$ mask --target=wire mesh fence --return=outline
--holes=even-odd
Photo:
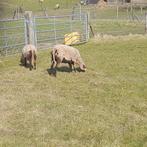
[[[24,19],[18,19],[20,20],[16,19],[18,20],[10,19],[6,19],[8,20],[1,20],[0,23],[0,55],[7,55],[14,54],[19,52],[21,47],[25,44],[25,28]]]
[[[91,20],[92,19],[106,19],[117,20],[115,19],[120,20],[127,20],[132,21],[143,22],[145,17],[144,17],[147,10],[147,8],[145,7],[141,9],[139,7],[135,7],[134,5],[134,7],[130,5],[120,5],[116,6],[108,7],[102,9],[102,8],[96,6],[91,7],[87,7],[83,8],[82,12],[83,11],[89,12]]]
[[[0,55],[7,55],[14,54],[20,52],[23,46],[28,43],[28,25],[31,24],[30,29],[32,29],[33,34],[34,44],[40,49],[44,49],[48,48],[53,45],[59,43],[65,43],[65,40],[70,39],[72,33],[79,34],[76,36],[79,40],[73,44],[87,42],[90,35],[101,34],[118,35],[139,34],[143,34],[147,33],[147,14],[145,13],[147,9],[144,4],[140,9],[140,7],[128,5],[118,5],[101,8],[96,6],[87,6],[75,5],[72,12],[67,15],[57,16],[33,16],[29,21],[25,17],[20,19],[8,19],[0,21]],[[69,35],[68,38],[66,38],[66,35]],[[88,33],[92,30],[91,34]]]
[[[75,42],[76,41],[69,43],[72,44],[77,44],[85,42],[87,42],[89,37],[88,20],[88,16],[85,12],[78,17],[74,15],[54,16],[50,16],[42,17],[44,16],[38,17],[25,17],[22,19],[12,20],[14,19],[1,20],[0,23],[0,56],[5,55],[9,55],[17,53],[21,51],[23,46],[26,44],[32,43],[36,45],[38,49],[46,49],[51,46],[58,43],[65,43],[65,35],[70,34],[74,32],[78,32],[78,37],[76,36],[69,36],[72,37],[76,37],[79,39]],[[73,38],[67,38],[71,40]]]
[[[75,5],[73,9],[73,12],[78,13],[82,12],[86,12],[89,14],[89,18],[91,26],[93,29],[94,34],[100,34],[119,35],[138,34],[145,34],[146,32],[145,27],[146,17],[147,5],[143,4],[139,5],[133,4],[125,4],[117,3],[114,5],[115,4],[111,5],[109,4],[102,6],[97,5],[83,6]]]
[[[85,12],[84,14],[78,15],[78,18],[77,15],[67,15],[59,16],[41,17],[35,17],[34,21],[37,39],[37,45],[39,48],[45,46],[43,45],[49,46],[59,43],[65,43],[65,35],[68,34],[75,32],[79,32],[78,33],[80,36],[80,40],[76,43],[82,43],[88,41],[89,32],[88,29],[88,16]]]

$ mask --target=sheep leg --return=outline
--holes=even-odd
[[[73,62],[73,67],[75,73],[76,71],[76,69]]]
[[[31,71],[33,67],[30,61],[29,68]]]
[[[26,68],[27,64],[27,60],[25,56],[24,61],[24,65]]]
[[[57,62],[55,61],[56,62],[52,61],[51,68],[51,73],[49,74],[53,74],[56,78],[56,70]]]
[[[35,53],[34,58],[34,68],[36,71],[36,61],[37,57]]]
[[[28,60],[29,62],[29,68],[31,71],[33,67],[32,62],[30,56]]]
[[[57,66],[57,62],[52,61],[51,68],[52,69],[56,67]]]
[[[72,64],[70,63],[68,63],[71,71],[72,73]]]
[[[54,63],[53,61],[50,68],[53,69]]]

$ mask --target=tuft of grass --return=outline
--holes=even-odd
[[[80,51],[81,55],[87,66],[87,71],[84,73],[69,73],[65,71],[58,71],[56,78],[49,75],[47,71],[50,65],[50,60],[49,49],[38,53],[38,57],[37,70],[30,71],[19,65],[19,55],[0,59],[0,135],[0,146],[22,146],[47,146],[82,147],[99,146],[104,147],[108,146],[117,147],[135,147],[146,146],[147,142],[147,100],[146,102],[147,94],[147,70],[146,66],[147,62],[147,56],[146,51],[147,45],[146,38],[139,38],[127,40],[113,40],[108,42],[104,41],[90,41],[89,43],[77,46]]]
[[[90,39],[96,43],[99,42],[108,42],[121,41],[119,40],[123,41],[127,41],[141,39],[147,39],[147,35],[135,34],[131,34],[131,33],[128,35],[119,35],[115,36],[111,35],[107,34],[109,35],[105,34],[101,34],[99,33],[95,35],[94,38]]]

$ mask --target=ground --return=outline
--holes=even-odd
[[[0,136],[0,146],[9,146],[13,147],[20,146],[36,146],[40,147],[45,146],[57,147],[61,146],[66,147],[104,147],[108,146],[115,147],[143,147],[147,146],[147,65],[147,53],[146,55],[147,44],[146,37],[139,37],[124,39],[118,37],[113,39],[112,38],[100,40],[97,38],[91,40],[85,44],[76,46],[80,51],[81,55],[87,66],[87,71],[84,73],[69,73],[67,69],[57,72],[57,78],[53,77],[48,74],[48,70],[50,66],[50,49],[38,52],[38,65],[37,70],[30,71],[27,69],[19,65],[19,61],[20,55],[12,56],[0,59]]]

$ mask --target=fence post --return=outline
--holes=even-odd
[[[117,9],[116,7],[117,11],[116,9],[117,13],[116,11],[116,17],[118,21],[119,13],[119,4],[118,0],[117,1]]]
[[[57,39],[56,26],[56,16],[54,16],[54,38],[55,36],[54,40],[55,38],[55,42],[57,45]]]
[[[79,3],[80,15],[80,22],[81,20],[81,13],[82,15],[81,5]]]
[[[8,42],[7,38],[8,40],[6,30],[4,30],[4,36],[5,48],[5,54],[7,57],[8,53]]]
[[[25,15],[26,30],[25,28],[26,32],[25,31],[26,35],[26,42],[27,44],[31,44],[35,45],[36,44],[35,37],[35,33],[33,19],[32,11],[26,11],[24,17]]]
[[[89,39],[89,23],[90,17],[90,13],[87,13],[86,16],[86,41],[90,40]]]
[[[147,13],[145,13],[145,33],[147,33]]]

